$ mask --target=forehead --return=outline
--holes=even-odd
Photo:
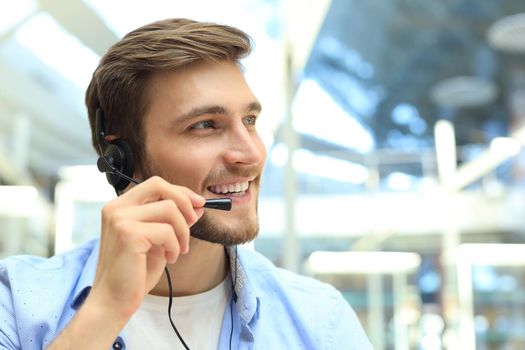
[[[185,114],[190,110],[200,106],[211,105],[223,106],[230,110],[245,109],[247,105],[257,101],[255,96],[249,87],[239,66],[234,62],[225,61],[223,62],[200,62],[177,70],[154,74],[149,83],[149,106],[147,115],[164,115],[169,112],[171,117]]]

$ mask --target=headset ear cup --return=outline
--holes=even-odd
[[[116,173],[106,173],[107,181],[114,187],[116,191],[123,191],[129,184],[129,182],[117,173],[119,172],[129,177],[133,178],[134,166],[134,158],[132,150],[128,143],[122,139],[118,138],[111,141],[105,152],[104,156],[109,157],[112,161],[113,166],[118,172]]]

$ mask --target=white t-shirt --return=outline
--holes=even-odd
[[[213,289],[200,294],[173,298],[172,311],[172,319],[179,333],[190,349],[217,350],[224,313],[231,294],[231,283],[228,276],[223,282]],[[168,297],[147,295],[141,306],[129,321],[124,330],[127,349],[136,350],[146,349],[150,350],[161,349],[184,349],[169,321],[168,314]]]

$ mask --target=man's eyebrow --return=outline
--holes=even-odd
[[[261,112],[262,108],[261,104],[257,101],[254,101],[248,105],[247,111],[250,112]]]
[[[187,121],[198,117],[203,115],[212,114],[228,114],[228,109],[223,106],[219,105],[205,105],[203,106],[195,107],[189,111],[184,113],[177,118],[176,123],[183,123]],[[246,112],[261,112],[262,108],[261,104],[257,101],[253,101],[247,105]]]
[[[226,110],[223,106],[217,105],[204,105],[206,106],[201,106],[193,108],[189,111],[184,113],[177,118],[177,123],[181,123],[203,115],[210,114],[225,114]]]

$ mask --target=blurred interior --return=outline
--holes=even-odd
[[[0,258],[15,254],[53,255],[99,235],[101,206],[116,195],[98,171],[82,96],[98,61],[110,45],[137,26],[166,17],[185,17],[222,22],[240,27],[252,35],[256,49],[244,63],[247,79],[264,107],[259,129],[269,153],[259,205],[261,231],[253,247],[282,267],[329,282],[340,289],[356,311],[375,349],[525,349],[525,267],[525,34],[525,0],[386,0],[382,1],[330,0],[161,1],[87,0],[22,0],[0,3]]]

